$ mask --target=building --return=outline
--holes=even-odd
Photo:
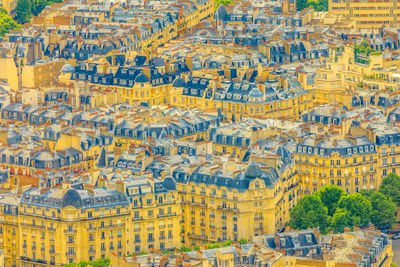
[[[357,229],[353,232],[346,231],[342,234],[320,235],[319,230],[315,229],[281,233],[273,235],[256,236],[253,242],[267,247],[283,254],[285,259],[285,266],[323,266],[327,267],[334,266],[350,266],[354,267],[363,266],[391,266],[393,254],[391,241],[387,235],[383,234],[379,231],[368,229]]]
[[[380,0],[366,2],[351,0],[329,0],[329,12],[337,16],[347,20],[354,20],[356,23],[356,28],[369,29],[384,27],[396,27],[399,22],[399,9],[397,1],[378,1]]]
[[[110,257],[111,251],[120,255],[126,254],[128,241],[126,233],[126,225],[129,221],[130,215],[129,202],[126,196],[116,191],[100,189],[87,190],[77,186],[71,188],[46,190],[34,188],[28,190],[22,194],[18,210],[19,234],[20,264],[59,265],[63,263],[76,262],[83,260],[93,260],[103,257]]]
[[[324,137],[311,136],[306,138],[301,142],[297,146],[295,154],[296,166],[299,177],[300,191],[305,194],[313,193],[325,185],[334,184],[341,187],[348,192],[358,192],[364,189],[377,189],[380,184],[380,176],[377,175],[377,160],[378,156],[376,144],[369,140],[367,136],[363,136],[342,138],[338,136],[333,135],[328,137]]]
[[[172,175],[176,181],[184,212],[182,216],[184,233],[183,240],[186,245],[191,246],[208,243],[221,242],[228,240],[237,241],[241,239],[249,240],[252,235],[263,233],[273,233],[283,228],[288,219],[289,211],[297,201],[296,183],[297,175],[289,171],[280,177],[275,169],[255,162],[244,165],[236,164],[227,165],[224,169],[214,164],[198,166],[181,166],[174,169]]]
[[[181,216],[181,206],[180,201],[174,180],[168,177],[164,181],[160,180],[143,177],[130,177],[128,180],[121,177],[114,177],[110,179],[100,177],[98,184],[99,187],[104,187],[108,190],[116,189],[119,192],[127,196],[129,200],[131,217],[127,223],[126,229],[127,241],[127,251],[123,255],[137,254],[155,249],[162,251],[171,251],[181,247],[181,230],[180,226]]]

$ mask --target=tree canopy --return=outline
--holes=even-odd
[[[352,193],[354,194],[345,195],[341,197],[338,203],[338,208],[344,209],[348,211],[351,216],[351,224],[358,226],[367,226],[371,220],[370,216],[371,214],[372,207],[371,203],[368,198],[359,193]]]
[[[23,24],[29,22],[32,17],[32,16],[36,16],[39,15],[46,6],[50,5],[55,2],[59,3],[63,1],[61,0],[17,0],[16,14],[16,18],[19,23]]]
[[[78,263],[72,263],[66,264],[62,267],[106,267],[110,266],[110,259],[106,258],[101,258],[95,261],[82,261]]]
[[[29,22],[32,16],[31,8],[31,4],[30,0],[18,0],[17,3],[16,10],[15,8],[16,16],[16,20],[21,24],[23,24]]]
[[[215,10],[219,8],[218,7],[221,5],[224,5],[225,6],[230,4],[234,2],[231,0],[216,0],[215,6]]]
[[[4,8],[0,8],[0,36],[5,37],[3,36],[11,30],[20,28],[20,26],[8,13]]]
[[[328,215],[332,217],[337,207],[337,205],[340,199],[343,195],[346,195],[346,191],[339,187],[334,185],[328,185],[330,186],[325,186],[320,189],[317,193],[316,195],[320,198],[322,202],[328,209]]]
[[[379,189],[379,193],[380,192],[390,199],[399,207],[400,205],[400,178],[397,174],[392,173],[383,179],[383,180],[381,185]]]
[[[288,224],[292,227],[296,229],[306,229],[310,227],[314,228],[319,227],[322,232],[326,231],[329,224],[328,208],[324,206],[321,200],[316,194],[303,197],[295,207],[291,210],[290,215],[290,220]]]
[[[317,11],[328,11],[328,7],[329,1],[327,0],[297,0],[296,3],[296,7],[298,11],[300,11],[306,8],[308,8],[310,7],[316,10]]]
[[[395,223],[396,223],[396,217],[392,215],[396,213],[396,207],[395,203],[391,201],[383,194],[379,192],[373,191],[362,191],[362,194],[368,197],[371,202],[372,208],[370,215],[372,223],[380,228],[386,228]]]
[[[349,194],[340,187],[333,185],[323,187],[318,191],[311,195],[303,197],[291,211],[288,225],[296,229],[303,229],[319,227],[322,233],[326,233],[330,231],[339,232],[343,232],[346,227],[351,228],[354,226],[361,227],[367,226],[371,221],[377,228],[386,228],[395,223],[396,219],[395,215],[396,211],[395,204],[382,193],[371,191],[364,191],[361,193],[355,193]]]

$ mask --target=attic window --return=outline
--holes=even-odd
[[[309,234],[307,234],[305,235],[307,243],[311,243],[312,239],[311,235]]]

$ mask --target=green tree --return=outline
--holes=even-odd
[[[296,3],[296,8],[299,12],[300,11],[308,7],[308,0],[297,0]]]
[[[386,197],[390,199],[399,207],[400,205],[400,178],[397,174],[392,173],[385,177],[380,185],[379,192],[383,193]]]
[[[338,233],[343,232],[345,227],[352,227],[353,220],[350,212],[345,209],[337,209],[334,214],[332,218],[332,230],[336,233]]]
[[[184,246],[180,248],[179,251],[182,252],[188,252],[192,251],[192,249]]]
[[[319,11],[328,11],[328,0],[313,0],[308,2],[310,8],[311,6],[314,10]]]
[[[226,6],[234,2],[230,0],[216,0],[215,6],[215,10],[217,10],[220,5],[222,5]]]
[[[48,1],[46,0],[31,0],[31,11],[34,16],[36,16],[41,13],[42,10],[48,5]]]
[[[102,267],[106,267],[110,266],[110,259],[106,258],[101,258],[95,261],[85,262],[87,261],[82,261],[78,263],[70,263],[62,266],[65,267]]]
[[[372,206],[371,216],[371,220],[374,225],[381,229],[384,228],[391,227],[396,221],[396,206],[394,202],[388,199],[383,193],[370,190],[371,191],[362,191],[362,194],[367,197],[370,201]]]
[[[17,3],[16,9],[15,10],[16,14],[16,18],[19,23],[22,24],[26,23],[30,21],[32,15],[31,10],[31,4],[30,0],[18,0]]]
[[[0,9],[0,36],[5,37],[3,36],[11,30],[20,28],[20,26],[8,13],[5,9],[1,8]]]
[[[338,208],[345,209],[351,214],[352,221],[352,225],[359,226],[366,226],[370,222],[370,218],[372,207],[371,203],[368,198],[364,196],[359,193],[355,193],[347,195],[341,197],[338,203]]]
[[[321,200],[324,206],[328,208],[328,214],[329,216],[333,216],[337,207],[337,205],[341,197],[348,194],[342,188],[335,185],[329,185],[321,188],[316,194]]]
[[[224,247],[228,247],[231,246],[232,242],[231,240],[228,240],[222,243],[223,248]]]
[[[239,240],[239,244],[244,245],[242,244],[247,244],[247,240],[242,238],[242,239]]]
[[[291,210],[290,215],[290,219],[288,225],[296,229],[306,229],[309,227],[314,228],[319,227],[322,233],[325,233],[329,225],[329,221],[328,210],[323,204],[319,197],[315,195],[309,195],[302,198],[295,207]]]
[[[110,266],[110,259],[108,258],[101,258],[99,259],[94,262],[89,262],[89,265],[95,267],[106,267]]]

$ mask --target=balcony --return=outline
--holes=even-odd
[[[153,238],[148,238],[148,242],[155,242],[155,239]]]
[[[67,257],[75,257],[76,255],[76,253],[74,252],[66,252],[65,255]]]
[[[238,209],[233,207],[227,206],[218,206],[218,209],[221,210],[225,210],[233,212],[237,212],[238,210]]]
[[[208,236],[204,235],[200,235],[189,233],[188,232],[188,236],[195,239],[208,240]]]
[[[125,223],[121,223],[119,224],[105,225],[100,227],[100,228],[105,229],[116,228],[125,227]]]
[[[45,227],[46,226],[37,225],[33,224],[21,223],[22,226],[33,228],[43,229],[44,231]]]
[[[64,230],[64,233],[67,234],[76,234],[77,232],[77,230],[72,229],[71,229]]]
[[[91,250],[89,250],[89,254],[95,254],[97,252],[93,249]]]
[[[50,249],[49,252],[51,254],[55,254],[55,250]]]
[[[156,217],[161,218],[167,217],[176,216],[177,214],[175,211],[174,213],[160,214]]]
[[[147,230],[150,231],[154,231],[154,227],[148,227]]]
[[[90,227],[86,230],[91,231],[96,231],[96,227],[91,227],[90,229]]]
[[[140,232],[142,230],[140,228],[136,228],[135,227],[134,232]]]

